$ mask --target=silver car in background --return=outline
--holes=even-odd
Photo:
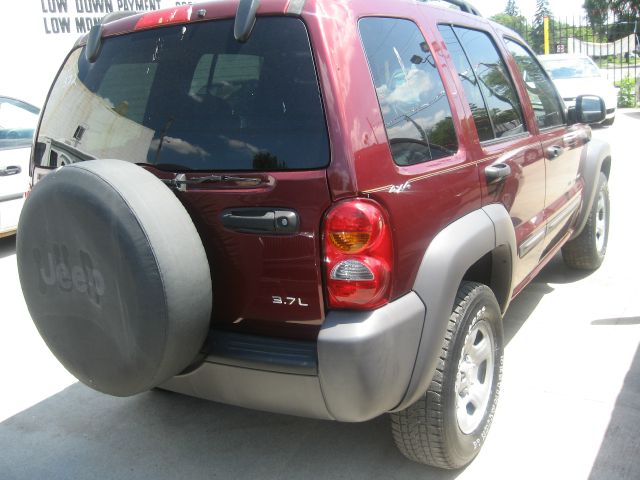
[[[0,238],[14,234],[17,229],[18,221],[26,193],[29,186],[29,161],[33,135],[37,122],[40,109],[26,102],[9,97],[0,96]]]
[[[606,116],[601,125],[610,125],[614,124],[617,102],[617,90],[589,56],[582,54],[551,54],[549,55],[539,55],[538,58],[550,75],[557,89],[568,107],[573,106],[578,95],[595,95],[601,97],[605,104]]]

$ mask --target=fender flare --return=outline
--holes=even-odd
[[[584,179],[584,187],[582,207],[575,223],[575,229],[571,237],[573,239],[580,235],[586,224],[595,198],[599,179],[599,175],[603,168],[605,161],[611,161],[610,147],[608,143],[602,140],[592,138],[587,145],[582,161],[581,168],[582,175]],[[607,168],[607,178],[608,176],[608,167]]]
[[[467,214],[444,228],[432,241],[424,254],[413,288],[426,307],[426,314],[413,372],[407,391],[403,399],[394,411],[401,410],[412,404],[427,390],[434,374],[451,312],[454,304],[456,293],[463,278],[468,269],[488,253],[493,252],[492,277],[491,287],[504,289],[501,295],[496,295],[504,313],[513,292],[512,277],[512,267],[516,260],[516,242],[515,231],[508,212],[502,204],[492,204]]]

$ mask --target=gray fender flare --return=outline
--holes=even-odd
[[[507,308],[513,287],[511,279],[512,266],[516,260],[516,241],[514,228],[508,212],[502,204],[492,204],[467,214],[444,228],[433,240],[428,247],[422,260],[413,288],[426,307],[426,315],[413,373],[406,393],[402,401],[394,410],[402,410],[415,402],[428,388],[436,368],[448,322],[459,286],[468,269],[489,252],[494,252],[493,263],[492,288],[504,288],[502,295],[497,295],[503,311]]]
[[[581,164],[581,172],[585,182],[582,207],[575,224],[575,229],[571,239],[575,238],[581,233],[585,226],[595,198],[600,173],[604,164],[605,160],[611,161],[610,147],[608,143],[602,140],[592,138],[585,148]]]

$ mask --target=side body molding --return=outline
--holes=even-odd
[[[603,163],[611,161],[610,147],[608,143],[598,139],[592,138],[588,144],[582,159],[581,166],[582,174],[585,182],[582,207],[576,222],[574,232],[571,239],[577,237],[582,231],[586,223],[595,198],[599,178],[599,174],[603,169]],[[610,163],[606,165],[605,174],[609,176]]]
[[[488,253],[493,252],[491,288],[504,290],[496,295],[503,310],[507,307],[513,287],[511,280],[512,267],[517,252],[515,234],[510,217],[504,206],[496,203],[470,213],[450,224],[435,237],[427,249],[422,261],[413,289],[426,306],[426,316],[413,372],[409,386],[402,401],[394,410],[400,410],[412,404],[427,390],[436,368],[448,322],[458,288],[468,269]]]

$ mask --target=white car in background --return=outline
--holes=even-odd
[[[17,229],[18,221],[24,200],[29,184],[29,162],[33,136],[40,109],[30,104],[10,97],[0,96],[0,238],[14,234]]]
[[[550,75],[557,89],[568,107],[573,106],[578,95],[595,95],[601,97],[605,104],[606,116],[601,125],[610,125],[614,123],[617,103],[617,90],[588,55],[580,54],[551,54],[549,55],[539,55],[538,58]]]

